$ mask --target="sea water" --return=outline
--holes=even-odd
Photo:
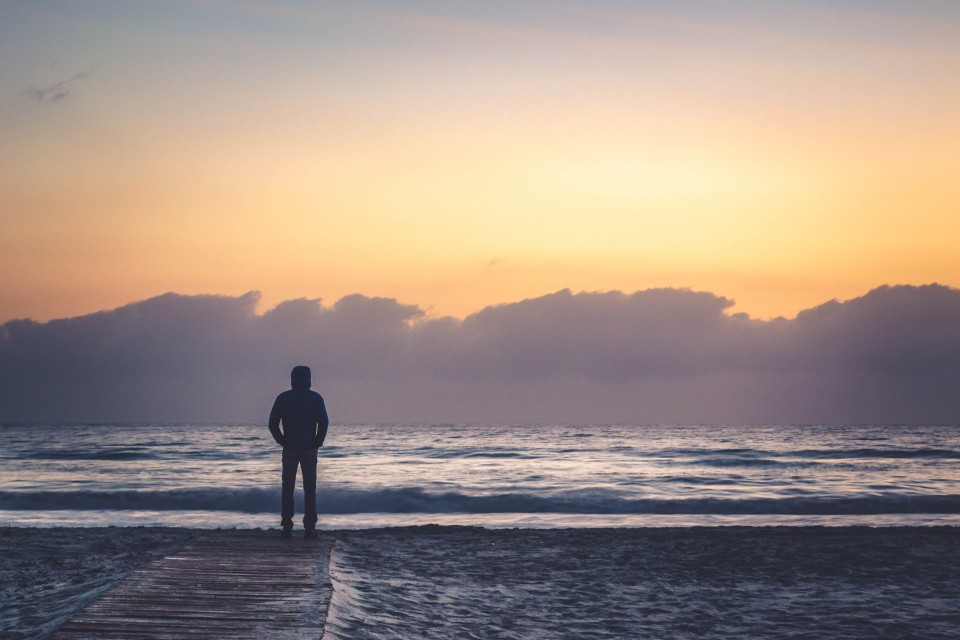
[[[433,523],[512,527],[560,527],[823,524],[828,525],[960,525],[960,427],[956,426],[641,425],[333,424],[318,464],[318,503],[321,528],[352,528]],[[210,527],[276,527],[279,523],[280,450],[263,425],[8,424],[0,427],[0,526],[107,526],[152,525]],[[302,493],[297,489],[297,510],[302,511]]]

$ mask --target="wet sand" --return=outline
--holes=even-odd
[[[325,621],[316,630],[326,638],[583,638],[957,638],[960,628],[960,528],[816,528],[810,527],[744,528],[486,530],[477,527],[422,527],[322,532],[333,546],[327,569],[333,589]],[[152,561],[173,554],[200,535],[228,540],[232,532],[142,528],[104,529],[9,529],[0,530],[0,638],[43,638],[136,570]]]

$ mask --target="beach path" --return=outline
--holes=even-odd
[[[257,531],[221,532],[204,533],[176,553],[143,566],[69,620],[51,637],[62,640],[76,640],[82,638],[319,638],[322,634],[331,592],[327,569],[333,539],[324,535],[318,540],[282,540],[275,532]]]

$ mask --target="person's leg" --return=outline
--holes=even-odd
[[[303,523],[305,531],[313,531],[317,521],[316,492],[317,454],[317,450],[309,449],[301,451],[300,462],[304,494],[304,510]]]
[[[289,530],[293,528],[294,502],[294,493],[297,468],[299,461],[299,457],[296,451],[284,449],[282,456],[282,480],[281,503],[281,524],[284,530]]]

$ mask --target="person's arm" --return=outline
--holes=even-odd
[[[271,410],[268,423],[269,430],[274,439],[279,445],[284,446],[285,439],[280,429],[281,415],[280,401],[278,396]]]
[[[318,427],[315,443],[318,448],[322,446],[328,431],[329,423],[329,419],[323,398],[320,395],[319,400],[317,414],[316,418]]]

